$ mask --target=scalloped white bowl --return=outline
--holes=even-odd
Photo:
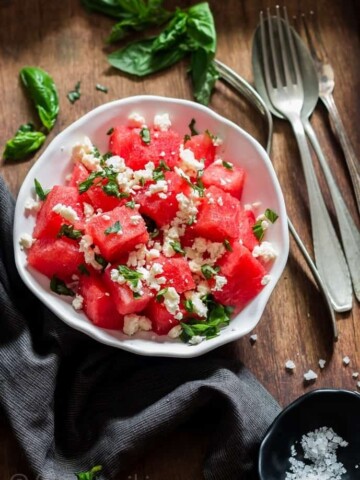
[[[52,141],[29,172],[23,183],[17,199],[14,227],[14,245],[16,264],[20,275],[25,283],[36,296],[65,323],[103,343],[138,354],[154,356],[183,357],[194,357],[205,353],[222,345],[240,338],[250,332],[259,322],[270,295],[281,275],[286,264],[289,248],[289,243],[286,212],[283,196],[275,173],[268,155],[255,139],[233,123],[204,106],[185,100],[152,96],[136,96],[107,103],[91,111],[69,126]],[[172,340],[166,336],[158,336],[151,332],[142,332],[132,337],[127,336],[117,331],[101,329],[92,324],[83,313],[75,311],[71,305],[71,300],[66,297],[57,295],[50,291],[48,279],[27,265],[26,252],[20,249],[19,238],[24,233],[32,234],[36,218],[32,215],[25,215],[25,202],[30,197],[34,197],[34,178],[38,179],[45,189],[57,184],[64,184],[66,176],[72,169],[70,158],[72,147],[87,135],[102,152],[107,151],[108,138],[106,132],[116,124],[125,124],[129,115],[135,112],[142,114],[150,125],[155,114],[169,113],[174,129],[183,134],[188,133],[188,125],[192,118],[196,118],[196,126],[199,131],[209,130],[223,139],[223,145],[219,147],[222,158],[244,167],[248,175],[243,194],[243,203],[261,202],[262,208],[271,208],[279,214],[279,219],[267,232],[266,240],[271,241],[279,254],[269,269],[271,280],[257,296],[236,316],[232,319],[229,326],[223,329],[218,337],[193,346],[187,345],[178,340]]]

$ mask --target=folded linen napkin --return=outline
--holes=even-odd
[[[0,176],[0,404],[35,475],[40,475],[42,480],[75,480],[74,472],[85,471],[96,465],[103,465],[99,479],[117,479],[157,437],[163,436],[206,410],[208,418],[212,418],[213,430],[204,464],[204,476],[206,480],[236,480],[256,478],[256,459],[259,443],[267,428],[279,411],[279,406],[271,396],[241,364],[220,357],[219,350],[200,358],[190,359],[145,358],[103,345],[68,327],[43,306],[24,285],[17,273],[13,256],[12,231],[14,201]]]

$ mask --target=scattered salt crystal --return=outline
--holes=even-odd
[[[286,369],[291,371],[295,369],[296,365],[295,364],[292,360],[289,360],[285,363],[285,367]]]
[[[345,356],[342,361],[344,362],[342,363],[346,366],[350,364],[350,358],[347,356]]]
[[[317,379],[318,375],[312,370],[310,369],[309,371],[304,374],[304,379],[309,382]]]
[[[326,362],[327,361],[323,359],[319,359],[319,366],[322,370],[325,366]]]
[[[337,455],[337,449],[340,447],[347,447],[348,443],[335,433],[332,428],[322,427],[302,436],[300,444],[303,450],[303,458],[308,461],[306,463],[296,458],[297,452],[294,445],[291,447],[290,470],[286,472],[285,480],[341,480],[342,474],[346,474],[346,470],[341,462],[338,462]]]
[[[355,379],[359,377],[359,372],[353,372],[352,377]]]

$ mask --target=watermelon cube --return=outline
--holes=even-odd
[[[163,269],[162,277],[165,277],[166,281],[163,285],[163,287],[174,287],[179,294],[192,289],[196,287],[188,262],[182,257],[178,257],[176,256],[169,258],[162,256],[153,261],[162,265]]]
[[[240,199],[242,194],[245,178],[245,171],[241,168],[234,165],[230,168],[226,168],[223,163],[219,164],[217,162],[212,164],[207,168],[206,168],[202,177],[202,180],[205,187],[209,187],[213,185],[234,196],[235,198]]]
[[[77,188],[69,186],[61,186],[55,185],[48,194],[46,199],[43,203],[39,212],[38,213],[36,223],[33,234],[34,238],[56,237],[60,229],[63,224],[73,224],[75,228],[82,228],[83,214],[82,205]],[[76,214],[78,220],[72,221],[67,220],[59,213],[57,213],[52,209],[59,204],[72,208]]]
[[[126,165],[134,170],[143,169],[148,162],[154,162],[156,167],[162,159],[171,168],[179,164],[179,146],[182,140],[179,134],[173,131],[156,131],[150,128],[150,143],[148,144],[143,141],[140,134],[141,129],[121,126],[115,128],[109,139],[109,149],[112,154],[118,155],[126,160]]]
[[[176,214],[179,209],[179,203],[175,196],[179,193],[188,193],[190,188],[183,178],[182,178],[174,172],[166,171],[164,175],[168,190],[167,189],[166,198],[161,198],[158,193],[155,193],[150,196],[146,194],[148,185],[144,188],[136,193],[135,198],[136,203],[140,203],[140,212],[154,220],[158,227],[162,227],[170,223],[176,215]]]
[[[153,295],[147,287],[143,285],[143,294],[139,297],[134,297],[134,292],[125,284],[121,285],[111,279],[111,270],[117,268],[117,265],[109,265],[104,272],[104,280],[110,292],[118,312],[123,315],[141,312],[146,307]]]
[[[241,240],[242,244],[247,247],[251,252],[255,246],[259,244],[259,242],[254,233],[252,228],[256,221],[254,213],[250,210],[242,209],[240,213],[239,224],[239,240]]]
[[[262,280],[267,271],[257,259],[253,257],[249,250],[238,242],[234,242],[231,252],[225,253],[217,263],[220,268],[220,274],[226,277],[227,282],[223,287],[221,291],[214,291],[213,293],[216,300],[225,305],[229,305],[234,307],[236,313],[240,310],[263,289]]]
[[[123,204],[126,200],[115,196],[109,195],[103,190],[103,186],[107,185],[108,179],[101,179],[93,184],[88,190],[80,195],[87,195],[88,200],[83,200],[88,202],[93,206],[95,210],[100,209],[105,212],[112,210],[117,207]]]
[[[96,326],[107,329],[123,330],[123,317],[118,312],[107,288],[99,276],[93,275],[88,276],[84,275],[80,277],[79,286],[79,293],[84,298],[83,309],[85,313]]]
[[[70,279],[73,274],[78,274],[77,268],[79,264],[84,263],[84,258],[83,253],[80,253],[78,242],[68,238],[63,237],[59,238],[44,238],[36,240],[28,252],[28,263],[34,268],[45,275],[50,278],[55,275],[65,281],[66,280]]]
[[[109,263],[117,260],[127,252],[131,250],[138,244],[146,242],[149,238],[145,223],[137,209],[131,209],[125,206],[120,206],[113,210],[91,218],[86,225],[85,230],[93,239],[94,244],[98,246],[102,255]]]
[[[69,187],[70,186],[78,188],[79,184],[86,180],[90,174],[90,173],[82,163],[78,162],[76,162],[73,169],[69,183]]]
[[[163,303],[159,302],[154,298],[150,300],[144,314],[152,321],[152,327],[153,331],[160,335],[165,335],[175,326],[179,324],[178,320],[173,317],[175,316],[168,311]]]
[[[211,136],[207,133],[195,135],[188,140],[184,143],[184,148],[192,150],[196,159],[199,160],[204,159],[204,163],[205,169],[214,162],[216,152],[216,148],[213,143]]]
[[[231,195],[214,186],[207,188],[206,199],[202,204],[199,210],[197,221],[193,226],[193,230],[196,235],[202,237],[215,241],[222,242],[226,239],[238,238],[238,227],[241,208],[240,202]]]

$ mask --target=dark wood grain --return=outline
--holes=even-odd
[[[20,1],[0,0],[0,145],[10,138],[21,123],[36,119],[35,112],[25,97],[18,80],[18,71],[25,65],[37,65],[50,72],[59,88],[61,113],[54,129],[47,139],[47,143],[68,125],[85,113],[103,102],[136,94],[154,94],[191,99],[191,89],[186,76],[186,65],[182,63],[167,71],[139,81],[123,76],[108,67],[105,55],[104,40],[113,21],[99,15],[86,13],[77,0],[51,2],[43,0]],[[283,406],[310,389],[327,386],[357,389],[351,372],[360,370],[360,311],[355,299],[352,313],[338,315],[339,342],[332,346],[329,324],[322,299],[295,244],[291,240],[291,252],[287,266],[256,330],[258,341],[252,346],[247,336],[224,350],[244,363]],[[335,98],[356,153],[360,157],[360,111],[359,104],[360,72],[360,6],[358,1],[324,0],[287,0],[290,16],[315,9],[319,17],[323,36],[336,74]],[[144,480],[200,480],[207,441],[204,432],[184,427],[170,438],[162,440],[121,479]],[[217,58],[236,70],[245,78],[252,81],[251,60],[251,42],[260,9],[275,5],[274,1],[254,0],[212,0],[211,4],[217,25],[218,39]],[[297,148],[288,123],[276,121],[272,159],[283,189],[289,214],[311,252],[311,235],[307,197]],[[250,132],[262,143],[265,139],[264,126],[257,112],[243,99],[219,82],[212,100],[212,107]],[[349,208],[359,224],[348,173],[340,150],[330,130],[326,112],[320,105],[314,115],[313,123]],[[7,425],[3,421],[0,425],[0,479],[8,480],[16,472],[30,475]],[[1,162],[0,171],[15,196],[29,168],[36,161],[36,157],[18,164]],[[65,95],[81,80],[82,99],[71,106]],[[308,386],[303,384],[303,375],[310,367],[320,375],[316,383]],[[296,371],[289,375],[283,365],[290,358],[296,363]],[[334,212],[321,172],[316,164],[329,208]],[[99,82],[110,88],[108,95],[97,91],[94,85]],[[327,360],[326,368],[321,372],[317,364],[320,357]],[[352,361],[347,368],[342,363],[343,355],[348,355]],[[174,6],[180,2],[168,1],[167,5]],[[181,2],[186,5],[196,2]]]

